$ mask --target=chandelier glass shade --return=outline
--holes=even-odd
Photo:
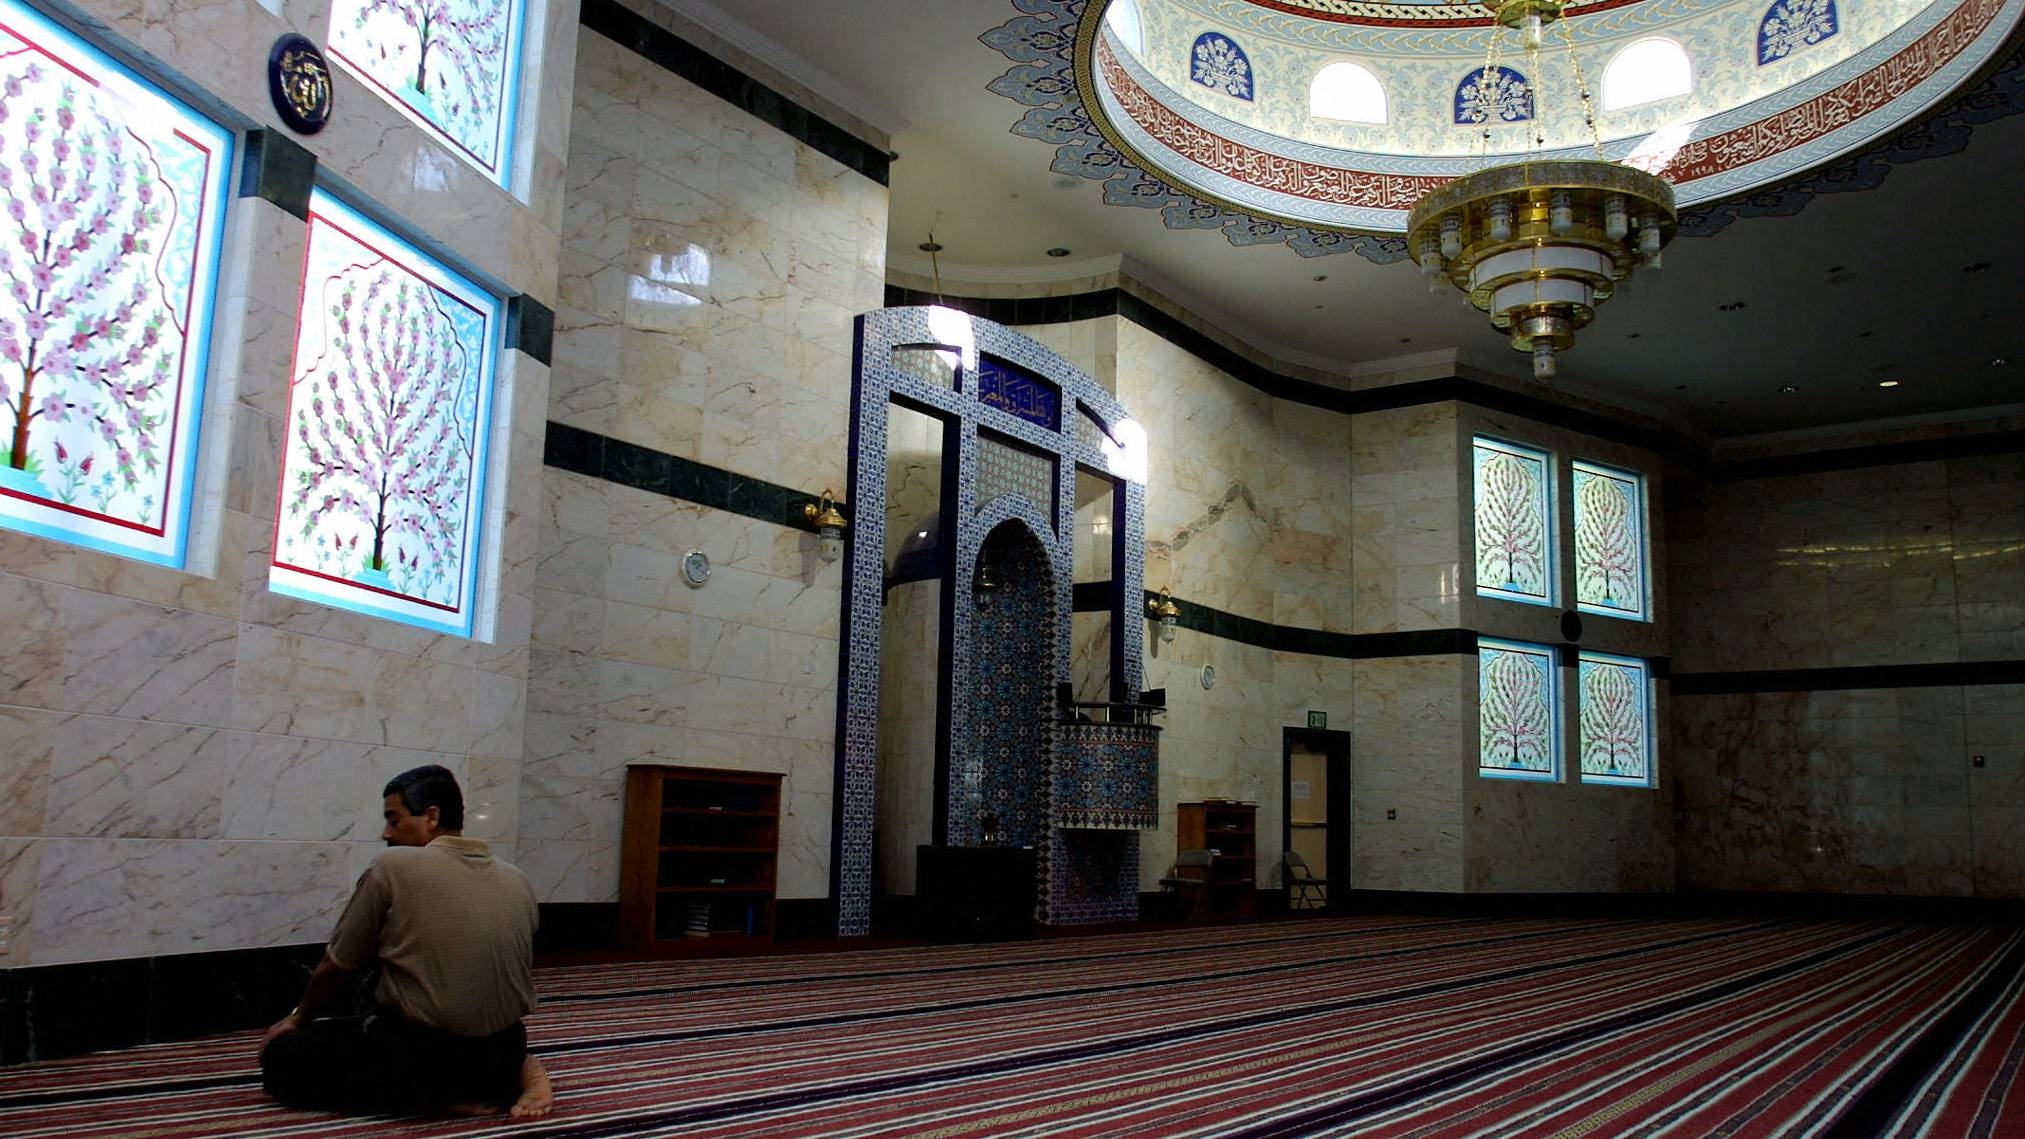
[[[1573,346],[1575,333],[1593,320],[1596,308],[1640,265],[1658,266],[1662,251],[1675,235],[1677,216],[1673,188],[1665,180],[1637,168],[1602,159],[1546,157],[1531,154],[1456,178],[1427,193],[1412,208],[1408,223],[1408,248],[1433,292],[1441,291],[1444,281],[1461,291],[1519,351],[1530,353],[1536,378],[1555,376],[1557,355]],[[1506,0],[1488,4],[1503,25],[1518,28],[1529,53],[1537,49],[1543,27],[1558,19],[1561,5],[1555,0]],[[1586,81],[1580,89],[1582,110],[1594,129]],[[1497,74],[1495,35],[1485,72]]]

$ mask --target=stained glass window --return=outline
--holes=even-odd
[[[503,185],[508,183],[524,20],[524,0],[334,0],[327,47],[332,57],[430,132]]]
[[[1554,650],[1547,646],[1479,638],[1480,774],[1487,777],[1548,780],[1558,779],[1557,679]]]
[[[499,301],[323,191],[312,196],[300,321],[289,403],[271,585],[278,592],[467,636],[472,627],[480,516],[502,305]]]
[[[162,565],[184,565],[233,136],[71,34],[11,0],[0,0],[0,197],[8,210],[0,225],[0,408],[0,525]]]
[[[1647,619],[1645,499],[1642,476],[1578,461],[1573,464],[1575,582],[1578,608],[1586,612],[1636,619]]]
[[[1550,507],[1548,456],[1540,452],[1478,436],[1474,441],[1474,510],[1477,591],[1480,595],[1541,604],[1553,604],[1552,529]]]
[[[1644,661],[1583,651],[1579,656],[1580,777],[1583,782],[1641,786],[1651,786],[1653,742],[1649,670]]]

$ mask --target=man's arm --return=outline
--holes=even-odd
[[[263,1044],[286,1032],[299,1030],[330,1002],[331,997],[342,990],[354,971],[338,966],[326,952],[310,976],[304,995],[294,1010],[270,1027],[263,1040]]]

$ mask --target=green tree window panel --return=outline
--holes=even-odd
[[[1579,654],[1580,775],[1582,782],[1650,787],[1653,782],[1653,743],[1650,669],[1643,660],[1586,652]]]
[[[334,59],[407,115],[501,185],[509,184],[525,16],[524,0],[334,0],[327,48]]]
[[[320,189],[313,195],[270,585],[278,592],[457,635],[470,635],[473,625],[481,516],[502,302]]]
[[[0,0],[0,202],[0,404],[8,412],[0,438],[0,526],[179,569],[186,562],[198,441],[233,142],[231,134],[77,37],[12,0]]]
[[[1557,673],[1554,649],[1541,645],[1479,638],[1480,775],[1485,777],[1551,781],[1559,778],[1558,749]]]
[[[1573,464],[1575,578],[1578,608],[1585,612],[1641,620],[1649,619],[1647,599],[1647,536],[1644,481],[1640,475],[1578,461]]]
[[[1473,442],[1475,551],[1477,592],[1482,596],[1539,604],[1554,603],[1553,536],[1548,455],[1542,452],[1478,436]]]

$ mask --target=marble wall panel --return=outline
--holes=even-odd
[[[1449,403],[1362,414],[1351,418],[1348,474],[1352,568],[1348,632],[1395,632],[1461,625],[1465,489],[1458,476],[1457,407]]]
[[[1676,672],[1891,666],[2020,659],[2025,532],[2019,455],[1970,457],[1690,486],[1668,501],[1673,544]],[[2013,684],[1687,697],[1676,701],[1672,736],[1681,797],[1680,866],[1683,885],[1714,888],[2018,897],[2025,886],[2008,828],[2019,822],[2010,780],[2018,771],[2020,689]]]
[[[1464,737],[1461,707],[1466,657],[1422,656],[1353,661],[1351,884],[1354,889],[1453,892],[1464,889]]]
[[[1674,661],[1682,671],[1825,667],[2019,658],[2025,651],[2025,609],[2016,602],[2025,573],[2025,505],[2019,498],[2016,456],[1986,456],[1691,486],[1668,500],[1667,525],[1682,528],[1669,560],[1682,579],[1669,593],[1679,612]]]
[[[564,229],[554,417],[560,420],[748,475],[813,488],[842,485],[848,417],[839,415],[849,383],[853,317],[882,304],[885,190],[599,35],[585,33],[578,44],[576,108]]]

